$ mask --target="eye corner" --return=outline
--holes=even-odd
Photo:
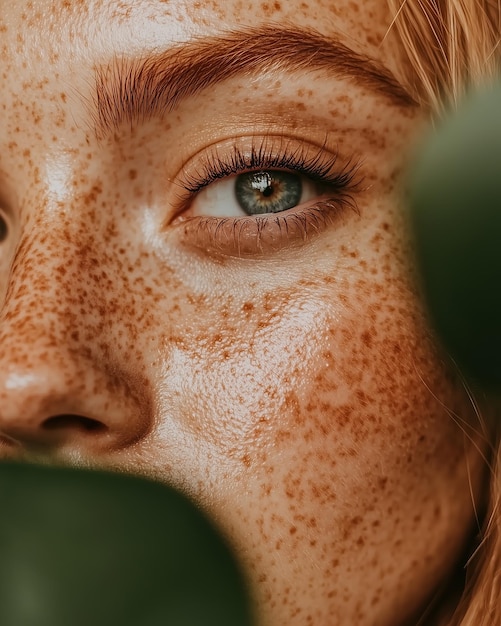
[[[9,226],[1,208],[0,209],[0,244],[4,242],[7,238],[9,233]]]

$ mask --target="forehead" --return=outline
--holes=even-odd
[[[385,0],[366,0],[359,2],[352,0],[274,0],[244,2],[240,0],[197,1],[187,0],[19,0],[12,2],[1,0],[0,31],[3,42],[10,40],[10,51],[22,52],[23,44],[30,42],[39,46],[41,61],[46,51],[51,56],[44,61],[57,58],[58,54],[71,48],[71,56],[99,55],[105,53],[111,44],[117,50],[133,52],[145,46],[165,45],[169,42],[181,42],[197,35],[213,33],[236,27],[254,26],[260,23],[295,24],[317,29],[324,34],[336,33],[350,44],[377,57],[384,55],[380,45],[387,32],[391,19]]]
[[[198,38],[205,38],[251,27],[257,30],[260,26],[310,29],[322,36],[334,39],[354,51],[374,59],[398,76],[395,65],[395,43],[391,36],[387,37],[391,16],[384,0],[364,0],[363,4],[350,0],[299,0],[252,2],[229,0],[214,2],[199,2],[191,0],[21,0],[11,3],[0,0],[0,47],[2,54],[4,86],[0,98],[5,114],[28,115],[34,120],[43,116],[36,111],[44,101],[51,100],[53,109],[59,109],[68,92],[76,94],[81,103],[71,102],[74,112],[90,98],[90,90],[96,81],[96,69],[116,58],[141,57],[181,46]],[[259,55],[259,37],[256,37],[255,51]]]
[[[69,127],[64,113],[69,111],[77,126],[86,118],[98,68],[117,58],[146,56],[191,42],[197,38],[206,38],[238,29],[268,27],[286,27],[310,29],[328,38],[332,38],[354,51],[374,59],[395,74],[395,43],[387,34],[392,19],[384,0],[365,0],[361,3],[350,0],[272,0],[260,2],[243,2],[239,0],[228,0],[213,2],[186,0],[19,0],[15,2],[0,1],[0,48],[2,52],[4,85],[0,97],[0,104],[4,112],[4,124],[0,134],[0,140],[11,142],[12,131],[34,134],[37,128],[53,129]],[[259,36],[255,48],[259,55]]]

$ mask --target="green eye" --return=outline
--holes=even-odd
[[[241,174],[236,177],[235,194],[238,204],[246,214],[252,215],[281,212],[294,207],[300,203],[303,189],[301,176],[280,170],[266,170]]]

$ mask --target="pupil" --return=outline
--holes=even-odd
[[[273,192],[273,178],[269,172],[259,172],[251,174],[252,177],[250,183],[252,188],[266,197],[269,197]]]

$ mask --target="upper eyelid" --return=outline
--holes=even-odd
[[[304,173],[319,181],[326,180],[327,184],[331,173],[337,183],[345,173],[347,180],[358,174],[363,160],[352,154],[350,158],[342,158],[338,151],[331,151],[326,146],[326,141],[321,145],[281,136],[268,135],[257,140],[252,137],[240,137],[231,144],[231,140],[225,150],[219,143],[209,147],[198,158],[201,163],[195,167],[195,175],[188,172],[188,164],[196,162],[197,156],[191,158],[183,167],[178,175],[179,183],[189,194],[194,194],[208,184],[225,177],[254,169],[287,169]],[[250,145],[244,148],[239,145],[245,140],[249,141]],[[204,185],[200,184],[200,179],[204,180]]]

